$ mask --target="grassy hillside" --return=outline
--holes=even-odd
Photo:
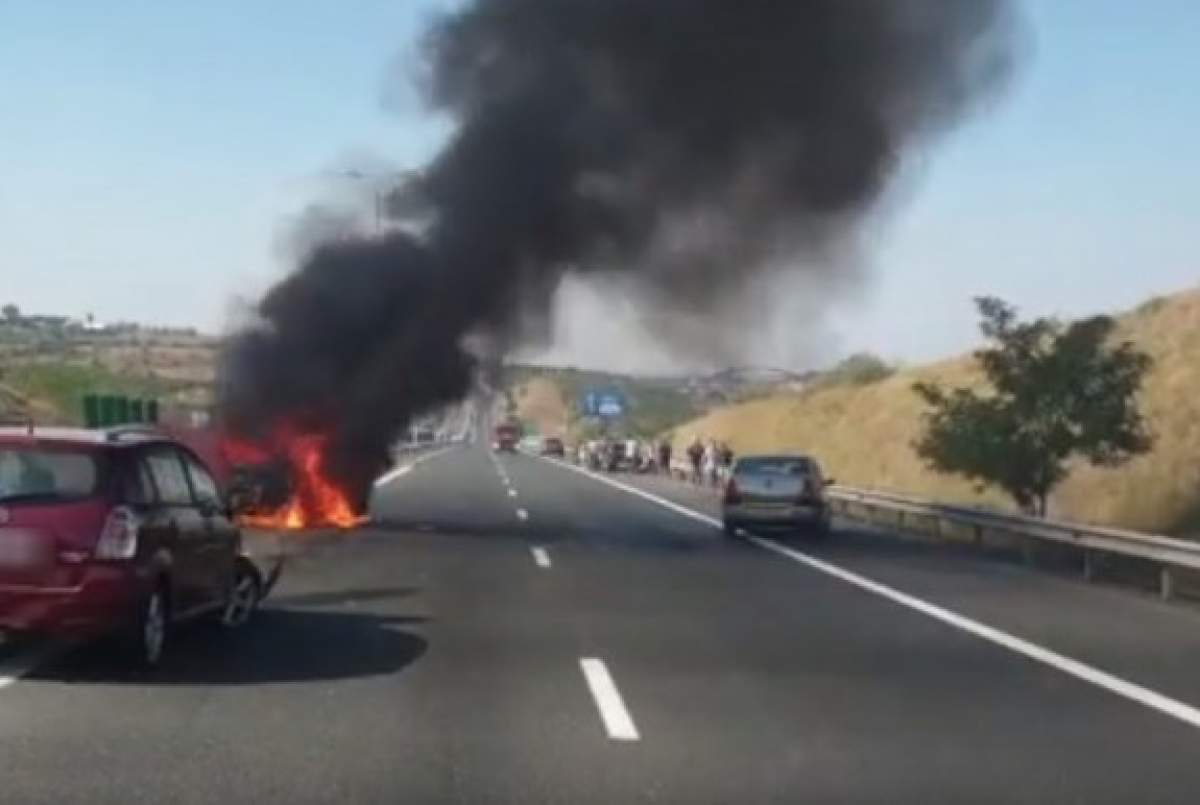
[[[540,435],[566,436],[570,413],[563,395],[557,384],[545,377],[532,377],[514,389],[513,396],[516,407],[516,416],[528,427],[532,426]]]
[[[119,393],[128,395],[162,397],[169,389],[169,385],[162,381],[125,376],[104,368],[65,363],[35,363],[4,366],[1,379],[7,387],[10,399],[21,402],[20,409],[17,402],[10,403],[13,410],[5,415],[16,418],[28,415],[24,411],[33,413],[37,421],[47,423],[78,424],[82,418],[82,397],[89,393]]]
[[[898,490],[943,500],[1010,508],[1007,498],[996,492],[979,493],[964,480],[927,471],[910,446],[919,433],[922,404],[910,388],[915,380],[934,380],[949,385],[971,385],[981,380],[969,356],[907,370],[872,384],[826,388],[792,396],[779,396],[718,409],[675,430],[681,444],[696,435],[728,440],[737,452],[784,449],[806,450],[818,456],[841,483]],[[1156,360],[1143,391],[1143,406],[1157,439],[1153,452],[1115,470],[1079,466],[1050,501],[1053,516],[1169,533],[1200,534],[1200,289],[1150,301],[1120,318],[1120,337],[1130,339]]]

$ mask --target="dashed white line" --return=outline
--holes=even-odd
[[[629,712],[604,662],[596,658],[581,658],[580,665],[607,732],[610,739],[617,741],[639,741],[640,736]]]
[[[1200,729],[1200,709],[1057,652],[871,579],[810,555],[758,536],[745,535],[750,543],[953,627],[1117,695],[1184,722]],[[568,468],[680,514],[718,528],[722,527],[722,521],[659,496],[600,475],[594,475],[571,465],[559,464]]]
[[[531,551],[537,566],[547,569],[551,567],[551,561],[548,553],[544,547],[531,547]]]
[[[517,497],[518,493],[516,489],[510,488],[508,491],[508,496],[513,498]]]
[[[525,521],[529,519],[529,515],[527,511],[523,508],[518,508],[516,511],[516,515],[520,520]]]

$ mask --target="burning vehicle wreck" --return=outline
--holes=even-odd
[[[367,498],[365,494],[354,495],[341,488],[325,471],[326,437],[282,429],[263,442],[251,442],[230,437],[224,438],[221,445],[222,455],[230,468],[229,499],[240,525],[253,528],[281,530],[296,530],[308,528],[350,528],[366,523]]]

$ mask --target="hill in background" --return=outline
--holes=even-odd
[[[970,355],[926,366],[903,370],[875,383],[821,385],[797,394],[783,394],[716,409],[675,429],[679,445],[697,436],[728,441],[737,453],[791,449],[815,454],[840,483],[905,492],[944,501],[1011,509],[1008,499],[998,492],[978,492],[968,481],[927,471],[911,446],[919,434],[923,404],[910,389],[916,380],[931,380],[953,386],[975,385],[982,381]],[[1051,516],[1167,533],[1200,533],[1200,289],[1152,300],[1119,318],[1119,338],[1131,340],[1156,361],[1143,390],[1143,407],[1157,440],[1152,452],[1114,470],[1079,465],[1051,499]]]
[[[0,421],[23,421],[32,415],[36,422],[78,424],[82,415],[82,397],[89,393],[114,393],[157,398],[166,406],[178,409],[202,409],[212,403],[219,340],[187,329],[152,328],[126,324],[97,327],[58,316],[23,316],[12,309],[0,321]]]

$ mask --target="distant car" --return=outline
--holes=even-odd
[[[825,490],[834,480],[824,478],[816,459],[801,455],[750,455],[736,459],[722,498],[722,517],[725,533],[732,536],[740,526],[782,527],[794,530],[802,529],[818,536],[826,536],[830,527],[830,510]]]
[[[627,469],[628,459],[626,452],[626,446],[624,441],[615,441],[609,443],[605,446],[604,465],[606,471],[611,472],[617,472]]]
[[[544,456],[561,458],[565,456],[566,451],[562,438],[553,437],[547,437],[542,441],[541,454]]]
[[[497,425],[494,431],[493,450],[497,451],[516,452],[520,436],[518,428],[514,425],[510,424]]]
[[[232,521],[212,473],[190,449],[164,434],[130,429],[95,431],[78,429],[0,428],[0,631],[35,632],[87,637],[118,633],[132,660],[145,667],[158,664],[175,625],[208,614],[229,627],[241,626],[252,616],[265,585],[255,565],[243,553],[241,532]]]

